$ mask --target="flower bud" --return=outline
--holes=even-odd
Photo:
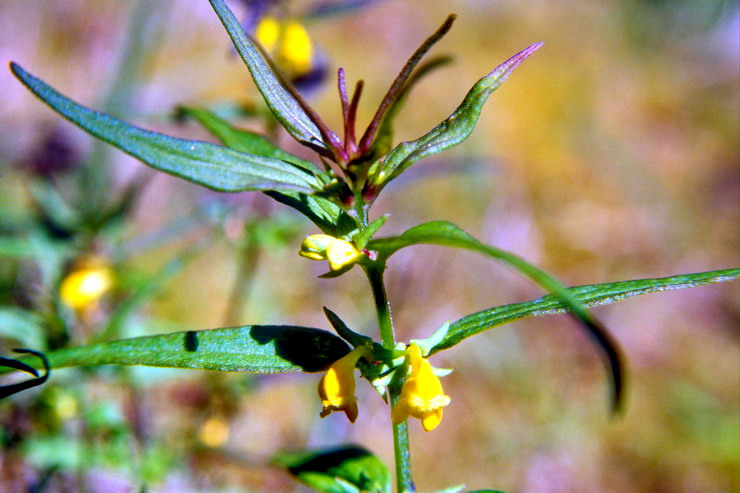
[[[328,260],[331,271],[337,271],[342,269],[355,263],[362,257],[363,253],[354,246],[351,242],[328,235],[322,234],[316,234],[308,237],[303,241],[299,255],[312,260]]]

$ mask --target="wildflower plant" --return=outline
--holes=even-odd
[[[359,371],[388,404],[394,444],[397,491],[415,491],[410,464],[408,418],[419,419],[424,430],[443,434],[443,408],[454,405],[454,391],[443,390],[443,377],[448,371],[432,367],[431,357],[491,328],[518,319],[567,311],[584,328],[602,357],[609,380],[611,409],[618,412],[624,400],[624,359],[613,337],[586,308],[641,294],[734,279],[740,276],[738,269],[567,288],[554,277],[516,255],[479,241],[449,221],[436,221],[420,224],[397,236],[378,236],[388,217],[371,215],[372,206],[385,187],[417,162],[461,143],[472,133],[486,101],[523,61],[543,46],[540,42],[521,50],[475,83],[449,117],[415,140],[394,143],[394,122],[415,83],[444,62],[440,57],[421,62],[429,50],[449,31],[456,17],[452,15],[412,54],[390,87],[364,131],[359,132],[355,121],[364,83],[360,80],[350,95],[344,70],[338,69],[337,85],[344,124],[339,131],[332,130],[276,67],[290,59],[283,52],[276,64],[270,57],[281,36],[276,25],[263,24],[257,35],[266,46],[262,46],[247,34],[223,0],[209,0],[276,121],[300,144],[316,154],[315,163],[288,153],[263,136],[239,128],[206,109],[187,110],[223,144],[181,139],[146,130],[80,105],[13,62],[10,68],[17,78],[51,108],[92,135],[116,147],[153,168],[219,192],[259,191],[306,216],[319,230],[304,240],[298,254],[314,261],[328,261],[328,270],[322,277],[338,277],[357,266],[366,274],[377,319],[378,333],[362,334],[353,331],[331,309],[324,310],[337,335],[323,329],[282,325],[249,325],[108,341],[87,346],[60,349],[45,355],[50,368],[117,364],[263,373],[292,372],[326,372],[317,386],[322,418],[343,411],[350,422],[361,422],[362,406],[355,397],[355,370]],[[422,244],[430,244],[473,251],[509,265],[550,293],[536,300],[490,308],[430,330],[426,339],[405,342],[397,341],[384,281],[387,262],[399,250]],[[329,491],[338,484],[350,483],[358,491],[390,491],[388,473],[364,452],[348,448],[328,454],[333,460],[312,462],[303,456],[282,458],[287,467],[301,466],[299,478],[320,490]],[[39,361],[28,358],[7,367],[30,372]],[[306,470],[305,463],[322,464],[323,469]]]

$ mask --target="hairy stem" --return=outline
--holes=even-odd
[[[391,313],[384,284],[383,275],[386,265],[382,262],[376,262],[364,268],[372,288],[382,344],[387,349],[392,350],[396,344]],[[414,492],[415,488],[411,473],[409,440],[407,422],[397,425],[393,425],[393,431],[396,479],[397,490],[399,493]],[[388,389],[391,405],[395,405],[399,395],[399,389],[392,384]]]

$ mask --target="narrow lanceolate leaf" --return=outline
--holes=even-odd
[[[367,345],[372,346],[373,340],[369,337],[355,332],[350,329],[338,315],[326,307],[322,307],[327,318],[336,331],[342,338],[350,343],[354,348],[362,345]]]
[[[185,107],[180,107],[180,113],[195,120],[203,126],[223,144],[237,151],[262,157],[280,159],[327,179],[326,173],[320,170],[310,162],[293,155],[272,144],[268,139],[261,135],[250,131],[238,128],[208,109]]]
[[[576,297],[563,285],[551,275],[511,253],[482,243],[451,223],[444,221],[436,221],[422,224],[408,230],[400,236],[375,240],[368,244],[367,249],[378,251],[379,258],[386,259],[399,249],[416,244],[435,244],[472,250],[505,262],[547,290],[555,294],[588,332],[600,350],[611,378],[613,410],[617,410],[620,406],[623,387],[623,369],[622,358],[616,343],[601,324],[587,311]]]
[[[250,190],[293,190],[311,192],[321,189],[321,184],[312,173],[282,160],[246,154],[224,147],[204,142],[179,139],[139,128],[105,114],[94,111],[79,104],[59,93],[39,79],[28,73],[15,63],[11,63],[12,72],[35,94],[53,109],[92,135],[120,149],[154,168],[218,191],[235,192]]]
[[[568,288],[575,298],[581,302],[583,306],[588,307],[608,304],[623,300],[629,297],[664,291],[696,287],[740,278],[740,269],[727,269],[659,278],[633,280],[580,286]],[[465,339],[497,326],[525,318],[565,312],[569,309],[557,295],[548,295],[535,300],[495,307],[466,316],[452,323],[444,339],[434,346],[432,353],[447,349],[461,342]]]
[[[417,83],[437,69],[452,62],[451,56],[439,56],[429,60],[423,64],[416,68],[404,85],[402,90],[395,99],[389,106],[381,122],[372,146],[373,152],[373,156],[381,156],[386,154],[391,150],[394,131],[394,127],[395,119],[403,107],[411,90],[415,87]]]
[[[364,154],[370,147],[375,138],[376,133],[381,122],[389,108],[396,102],[413,71],[417,65],[432,46],[442,39],[450,29],[456,18],[456,14],[450,14],[442,25],[428,38],[422,43],[412,55],[394,81],[382,101],[379,107],[361,139],[359,144],[360,152]]]
[[[349,235],[357,229],[357,222],[339,206],[328,200],[322,197],[293,192],[282,192],[268,191],[266,194],[281,203],[293,208],[301,213],[309,219],[325,233],[337,237],[345,237]]]
[[[244,31],[239,22],[223,0],[209,0],[214,10],[223,24],[237,51],[248,68],[257,87],[274,115],[287,131],[297,140],[312,147],[326,150],[320,131],[299,102],[284,86],[282,82],[267,63],[254,42]]]
[[[426,157],[438,153],[461,143],[472,133],[484,105],[491,93],[499,87],[519,64],[541,47],[543,43],[537,43],[516,54],[480,80],[470,89],[463,101],[450,117],[445,120],[425,135],[413,141],[402,142],[389,153],[380,168],[380,172],[375,178],[375,185],[381,186],[394,178],[412,164]]]
[[[132,365],[257,373],[312,372],[321,371],[350,351],[349,346],[339,337],[327,331],[311,328],[292,326],[271,326],[265,325],[182,332],[126,339],[86,346],[69,348],[47,353],[52,369],[75,366]]]

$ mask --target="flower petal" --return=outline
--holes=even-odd
[[[422,425],[425,431],[430,432],[439,425],[442,419],[443,411],[443,407],[436,408],[437,409],[426,414],[422,420]]]

